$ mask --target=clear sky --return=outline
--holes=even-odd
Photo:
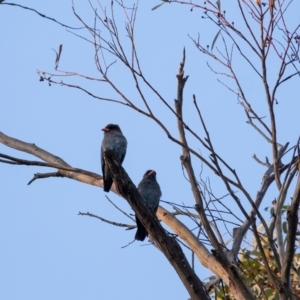
[[[106,194],[101,189],[64,178],[43,179],[27,185],[35,173],[51,172],[44,168],[0,164],[0,295],[2,299],[58,300],[63,299],[133,299],[187,299],[188,295],[174,270],[158,250],[146,242],[142,243],[136,242],[126,248],[121,248],[133,240],[135,230],[127,231],[88,217],[78,216],[79,211],[93,213],[113,221],[134,224],[111,205],[106,196],[128,213],[132,212],[127,202],[112,193]],[[146,170],[154,169],[163,194],[163,200],[189,205],[194,204],[190,188],[182,173],[180,161],[181,149],[169,140],[157,124],[134,111],[122,106],[94,99],[78,90],[40,82],[36,70],[54,72],[55,51],[63,43],[63,50],[59,66],[61,70],[77,72],[100,77],[95,68],[93,46],[72,34],[57,24],[39,16],[33,12],[9,5],[0,5],[0,52],[0,131],[15,138],[32,143],[60,157],[72,166],[101,174],[100,159],[100,146],[103,135],[102,128],[109,123],[118,123],[128,141],[127,154],[123,165],[134,182],[138,184]],[[192,103],[192,94],[196,95],[203,115],[217,151],[236,169],[249,192],[254,197],[259,187],[265,169],[251,159],[254,153],[262,159],[271,154],[271,147],[247,124],[242,107],[238,105],[236,97],[217,81],[217,76],[207,67],[207,61],[217,68],[217,64],[197,50],[188,35],[197,38],[198,32],[204,44],[211,44],[218,30],[209,20],[201,18],[203,14],[195,9],[191,12],[188,6],[166,4],[154,11],[150,9],[161,2],[152,0],[140,2],[137,16],[135,41],[144,75],[172,106],[176,97],[176,75],[184,46],[187,54],[185,72],[190,76],[185,91],[184,115],[188,124],[203,137],[203,130]],[[290,142],[294,145],[299,135],[299,78],[294,78],[279,94],[278,115],[279,119],[278,134],[280,143]],[[67,25],[77,27],[82,26],[73,14],[71,1],[37,1],[15,2],[32,8]],[[249,97],[261,116],[268,115],[261,83],[245,67],[238,58],[234,64]],[[119,61],[112,72],[119,87],[134,102],[141,105],[133,81]],[[147,100],[172,133],[177,137],[176,120],[152,92],[146,91]],[[79,84],[101,96],[119,99],[105,84],[67,78],[67,82]],[[93,25],[93,15],[88,1],[74,1],[77,13],[89,24]],[[204,167],[202,178],[210,177],[215,196],[220,197],[226,193],[223,185]],[[26,159],[38,160],[31,156],[0,145],[0,153]],[[293,6],[290,21],[299,23],[300,1]],[[230,5],[225,12],[238,24],[236,7]],[[123,11],[117,10],[116,17],[120,28],[124,27],[125,21]],[[197,264],[196,269],[200,278],[205,279],[210,274]],[[206,153],[196,141],[191,139],[191,144],[198,152]],[[276,194],[271,192],[263,205],[268,207]],[[131,51],[122,28],[121,32],[126,51]],[[195,167],[198,177],[201,170],[201,163],[194,159]],[[78,34],[88,35],[83,31],[72,31]],[[111,1],[100,1],[105,7]],[[230,239],[224,228],[224,239]],[[165,208],[172,210],[171,206],[161,203]],[[249,207],[246,201],[243,206]]]

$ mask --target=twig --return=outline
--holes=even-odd
[[[134,226],[130,225],[121,223],[113,222],[115,221],[110,221],[99,216],[94,214],[92,214],[88,212],[85,213],[79,212],[78,215],[85,216],[87,216],[99,219],[100,220],[109,224],[120,227],[132,228]]]
[[[111,201],[107,195],[105,195],[106,199],[118,210],[123,214],[130,219],[135,222],[135,219],[128,214],[122,210],[116,205]]]
[[[57,172],[45,173],[38,173],[34,174],[34,177],[29,181],[27,185],[29,185],[34,181],[37,179],[42,179],[52,177],[64,177],[64,175],[62,175],[58,170]]]
[[[32,11],[39,15],[40,16],[56,23],[64,27],[75,30],[83,29],[85,27],[72,27],[64,24],[58,21],[53,18],[47,16],[41,13],[36,10],[35,9],[20,5],[20,4],[13,3],[9,3],[1,1],[0,4],[3,5],[7,5],[19,7],[27,10]]]
[[[262,245],[261,242],[259,235],[257,231],[257,226],[256,228],[255,220],[252,225],[253,232],[259,249],[261,256],[262,254],[262,259],[264,263],[263,265],[266,269],[266,271],[268,275],[269,281],[273,283],[274,286],[279,292],[280,286],[278,282],[277,279],[274,274],[271,270],[267,259]]]

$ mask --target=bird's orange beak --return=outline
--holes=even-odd
[[[109,130],[109,129],[105,127],[105,128],[100,129],[105,132],[108,132]]]

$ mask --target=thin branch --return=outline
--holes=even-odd
[[[96,218],[102,221],[111,225],[113,225],[119,227],[125,227],[129,229],[135,228],[136,226],[120,223],[108,220],[97,215],[96,215],[88,212],[84,213],[80,212],[77,214],[83,216],[88,216],[94,218]]]
[[[190,181],[193,193],[196,203],[196,209],[200,216],[200,218],[214,248],[222,251],[219,243],[204,213],[203,202],[201,195],[199,191],[194,172],[191,162],[190,153],[187,151],[188,145],[185,135],[183,124],[181,120],[183,119],[182,113],[183,97],[183,92],[185,84],[189,76],[184,77],[185,52],[185,48],[183,51],[183,58],[180,64],[179,71],[177,76],[178,84],[177,98],[175,101],[176,112],[179,117],[177,121],[178,123],[178,128],[181,142],[185,147],[182,148],[183,155],[181,156],[181,160],[183,165],[188,173],[189,181]]]
[[[107,195],[105,195],[106,199],[118,210],[123,214],[134,222],[135,222],[135,219],[121,209],[111,201]]]
[[[185,133],[182,120],[183,90],[188,77],[189,76],[184,77],[185,51],[184,49],[183,54],[183,58],[180,64],[179,71],[177,77],[178,83],[177,98],[175,101],[176,112],[181,117],[177,119],[178,125],[178,129],[181,141],[182,144],[186,146],[182,148],[183,155],[181,156],[181,160],[188,174],[189,179],[191,184],[192,190],[196,203],[196,209],[199,214],[201,221],[210,240],[214,248],[213,253],[216,258],[226,271],[228,275],[231,280],[231,287],[235,292],[239,299],[245,299],[250,300],[254,298],[251,292],[245,284],[239,274],[232,266],[228,258],[223,251],[223,247],[221,245],[218,241],[210,225],[204,212],[203,201],[200,193],[198,187],[193,168],[191,162],[190,154],[187,148],[187,141],[185,137]]]
[[[272,282],[272,283],[278,292],[280,290],[280,286],[276,277],[270,268],[269,264],[264,251],[259,235],[257,231],[257,226],[256,228],[255,220],[252,225],[253,232],[259,249],[261,256],[262,254],[262,259],[264,263],[263,265],[266,269],[269,281]]]
[[[286,289],[290,289],[290,279],[291,269],[294,258],[295,248],[295,244],[297,232],[298,222],[299,224],[298,215],[300,203],[300,177],[298,177],[297,183],[289,211],[287,218],[288,222],[287,242],[286,251],[284,257],[282,270],[281,277],[283,283]],[[298,161],[298,172],[300,169],[300,164]]]
[[[26,10],[32,11],[39,15],[40,17],[45,18],[58,24],[64,27],[75,30],[79,30],[85,28],[83,27],[72,27],[64,24],[58,21],[53,18],[47,16],[43,14],[32,8],[20,5],[21,4],[2,2],[4,1],[0,2],[1,5],[7,5],[19,7]]]
[[[65,176],[61,174],[60,171],[56,171],[58,172],[44,173],[38,173],[34,174],[34,177],[29,181],[27,185],[29,185],[34,181],[38,179],[43,179],[51,177],[63,177]]]

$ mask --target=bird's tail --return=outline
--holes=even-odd
[[[148,237],[148,233],[146,229],[137,217],[136,215],[136,217],[137,231],[135,235],[135,239],[139,241],[144,241],[146,237],[147,235]]]
[[[112,178],[107,176],[107,179],[106,177],[104,181],[104,185],[103,189],[105,192],[109,192],[113,182],[113,179]]]

